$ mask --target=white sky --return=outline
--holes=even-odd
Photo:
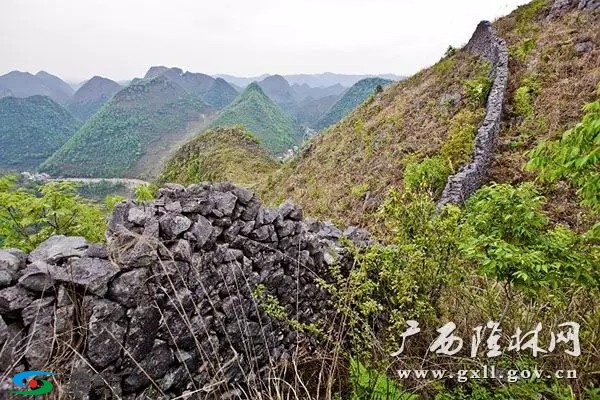
[[[526,0],[250,0],[0,0],[0,75],[15,69],[34,73],[42,69],[68,80],[76,81],[99,75],[119,80],[140,76],[152,65],[178,66],[185,70],[211,74],[224,73],[247,77],[273,72],[282,74],[331,72],[342,73],[380,73],[411,74],[439,59],[449,44],[457,46],[465,44],[479,21],[485,19],[491,20],[508,13]]]

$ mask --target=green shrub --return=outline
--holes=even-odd
[[[3,246],[14,247],[27,251],[34,249],[37,245],[54,235],[82,236],[93,242],[100,242],[104,240],[105,223],[104,216],[100,208],[87,202],[77,194],[75,184],[67,182],[55,182],[46,184],[38,188],[32,193],[21,187],[16,187],[16,176],[5,176],[0,178],[0,235],[3,239]]]
[[[519,60],[524,61],[532,50],[534,49],[536,44],[536,40],[532,38],[528,38],[520,41],[518,45],[514,47],[510,50],[510,55]]]
[[[368,368],[362,363],[351,357],[350,364],[350,382],[352,386],[352,395],[351,400],[417,400],[418,396],[403,391],[397,383],[386,376],[386,374],[373,369]]]
[[[451,170],[456,171],[460,165],[467,163],[471,159],[475,144],[475,138],[477,127],[477,123],[482,117],[486,110],[481,108],[474,111],[464,109],[458,112],[450,121],[449,136],[440,149],[440,157],[447,162]]]
[[[530,154],[530,160],[527,165],[528,169],[538,172],[538,178],[543,181],[555,181],[561,179],[566,179],[578,188],[578,192],[583,204],[593,209],[596,213],[600,213],[600,100],[587,104],[584,108],[584,115],[582,121],[564,133],[560,139],[540,143]]]
[[[596,287],[600,281],[599,261],[591,248],[580,235],[564,226],[551,227],[548,219],[542,212],[545,200],[531,183],[524,183],[517,187],[506,184],[496,184],[479,189],[467,202],[465,225],[468,232],[460,245],[466,257],[476,261],[481,265],[483,273],[495,279],[513,284],[525,292],[534,292],[541,288],[569,287],[574,284]]]
[[[435,156],[433,157],[427,157],[420,162],[410,162],[406,165],[403,176],[404,187],[408,190],[426,190],[436,195],[440,195],[452,170],[441,156]]]

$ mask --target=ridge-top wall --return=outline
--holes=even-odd
[[[464,166],[455,174],[449,177],[441,198],[438,203],[439,209],[447,204],[461,204],[480,187],[485,178],[486,170],[490,164],[493,152],[499,133],[508,80],[508,51],[505,42],[497,34],[491,23],[483,20],[478,26],[465,49],[470,52],[480,56],[489,61],[492,65],[490,76],[493,82],[487,101],[485,118],[477,131],[475,139],[475,147],[471,162]]]

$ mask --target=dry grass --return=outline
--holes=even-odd
[[[404,81],[392,85],[359,107],[342,121],[315,138],[307,147],[302,155],[286,165],[272,176],[261,188],[262,195],[267,201],[276,202],[285,198],[291,198],[302,206],[310,215],[323,219],[331,219],[342,225],[356,224],[366,226],[374,230],[380,225],[373,214],[391,187],[400,187],[407,156],[416,154],[420,158],[437,153],[448,136],[451,118],[460,111],[466,109],[464,81],[475,77],[481,70],[481,62],[475,57],[460,51],[454,55]],[[458,96],[463,100],[456,104],[444,101],[444,95]]]

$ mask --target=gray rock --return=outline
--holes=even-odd
[[[22,319],[25,326],[29,326],[32,322],[36,321],[36,323],[48,322],[52,321],[54,315],[53,298],[43,298],[35,300],[22,310],[21,313]]]
[[[211,235],[213,231],[213,227],[209,220],[199,214],[197,222],[195,222],[189,232],[192,233],[196,241],[197,248],[201,248],[207,241]]]
[[[289,218],[293,220],[300,221],[303,217],[303,213],[301,208],[290,200],[286,200],[283,204],[281,204],[278,210],[280,215],[285,218]]]
[[[55,281],[60,280],[64,280],[66,277],[66,273],[63,268],[48,264],[42,261],[35,261],[23,270],[23,274],[19,280],[19,283],[23,286],[32,291],[44,293],[54,291],[55,285]]]
[[[186,217],[182,215],[178,215],[166,214],[159,222],[161,231],[167,239],[174,239],[180,234],[186,231],[192,225],[192,221]]]
[[[33,297],[31,293],[24,288],[20,286],[13,286],[0,290],[0,313],[6,313],[21,310],[31,303],[33,301]]]
[[[580,0],[578,7],[579,9],[584,10],[596,10],[600,9],[600,0]]]
[[[126,331],[126,327],[121,321],[124,315],[123,309],[116,303],[102,299],[97,300],[91,300],[88,304],[88,308],[92,308],[92,314],[89,321],[87,333],[88,337],[86,354],[91,362],[96,366],[102,368],[107,366],[118,359],[122,350]]]
[[[108,259],[108,251],[105,245],[101,244],[90,244],[90,245],[87,250],[85,255],[86,257],[97,258]]]
[[[182,213],[182,206],[180,202],[181,201],[174,201],[165,205],[165,211],[169,213],[175,213],[179,214]]]
[[[66,270],[66,276],[60,279],[66,282],[72,283],[82,288],[87,292],[100,296],[104,296],[108,290],[108,282],[121,270],[110,262],[106,260],[90,258],[84,258],[73,261]]]
[[[249,237],[254,240],[261,242],[270,241],[271,237],[275,232],[273,225],[264,225],[259,228],[252,231]]]
[[[73,329],[73,324],[75,313],[75,306],[69,305],[56,309],[55,314],[55,330],[57,334],[69,332]]]
[[[254,197],[254,193],[251,191],[247,189],[240,187],[236,187],[233,189],[233,193],[237,198],[240,203],[244,205],[248,204],[253,197]]]
[[[80,257],[84,256],[89,244],[83,237],[68,237],[61,235],[57,235],[51,237],[38,246],[29,256],[30,262],[43,261],[51,264],[55,264],[60,261],[72,257]]]
[[[146,223],[147,216],[146,212],[139,208],[131,208],[128,213],[128,218],[127,216],[128,221],[129,221],[137,225],[142,226]]]
[[[115,278],[110,284],[108,294],[108,298],[117,302],[126,307],[134,307],[141,301],[145,300],[143,295],[149,274],[147,269],[141,268],[126,272],[125,272]]]
[[[134,309],[128,311],[128,316],[130,320],[129,329],[125,346],[127,353],[131,355],[129,357],[138,362],[144,359],[152,350],[153,344],[158,332],[161,316],[157,308],[150,305],[142,305]]]
[[[277,234],[279,238],[283,238],[291,235],[295,232],[297,223],[291,220],[286,220],[282,222],[281,226],[277,228]]]
[[[17,272],[25,265],[19,259],[18,257],[6,251],[0,251],[0,272],[5,276],[4,280],[8,279],[8,284],[16,278]]]
[[[586,53],[592,51],[594,47],[592,42],[588,40],[588,41],[581,42],[576,44],[575,47],[575,51],[578,53]]]
[[[187,240],[180,239],[173,245],[169,248],[172,258],[177,261],[182,261],[191,262],[192,254],[192,250],[190,245]]]
[[[229,192],[221,193],[217,192],[212,195],[212,199],[214,200],[216,209],[224,216],[231,216],[235,207],[237,199],[235,195]]]
[[[30,325],[28,331],[27,346],[25,352],[25,357],[31,369],[41,369],[47,365],[52,355],[55,338],[53,325],[51,319],[46,319]]]
[[[175,359],[172,351],[164,341],[156,340],[152,349],[148,354],[152,356],[147,357],[139,363],[139,367],[136,366],[132,373],[127,376],[123,382],[123,389],[128,392],[140,389],[146,386],[150,383],[150,379],[155,379],[165,375],[173,364]]]
[[[13,278],[12,274],[8,270],[0,268],[0,288],[8,286],[12,283],[13,279]]]
[[[7,248],[0,251],[1,252],[6,252],[14,256],[18,259],[20,263],[20,267],[18,268],[24,268],[27,261],[28,256],[27,253],[26,253],[21,250],[13,248]]]
[[[5,322],[1,315],[0,318],[0,348],[2,348],[8,336],[8,327]]]

